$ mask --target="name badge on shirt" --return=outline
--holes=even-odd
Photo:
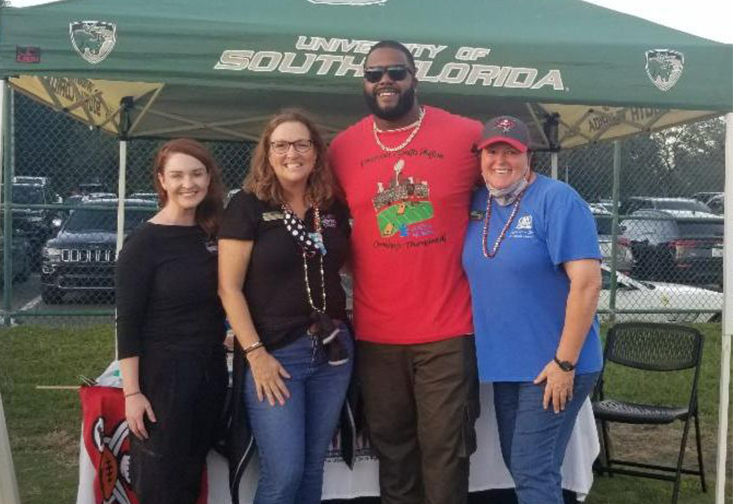
[[[263,212],[262,217],[263,221],[267,222],[271,221],[282,220],[284,219],[284,215],[282,212],[278,211],[272,211],[270,212]]]
[[[470,212],[470,220],[473,221],[479,221],[483,220],[485,215],[485,211],[478,210],[474,210]]]
[[[212,254],[217,254],[218,252],[218,242],[215,240],[209,240],[205,242],[205,247],[208,252]]]
[[[322,216],[321,221],[321,225],[325,228],[336,228],[337,226],[337,221],[335,215],[331,214],[326,214]]]

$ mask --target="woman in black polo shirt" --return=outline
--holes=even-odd
[[[301,111],[291,110],[277,115],[268,123],[256,148],[243,190],[234,196],[226,210],[220,233],[219,292],[229,320],[248,361],[243,394],[260,461],[260,477],[254,504],[317,504],[321,502],[324,460],[335,429],[351,375],[353,343],[346,327],[345,296],[338,274],[347,256],[350,229],[345,205],[334,198],[333,178],[327,165],[325,144],[314,124]]]
[[[219,429],[227,383],[227,373],[223,342],[225,334],[224,315],[217,293],[217,252],[215,239],[221,214],[222,188],[218,169],[209,152],[198,141],[179,139],[167,142],[157,153],[153,175],[162,209],[128,238],[120,254],[116,269],[117,330],[120,367],[122,373],[126,416],[131,433],[131,479],[140,504],[193,504],[198,497],[205,459]]]

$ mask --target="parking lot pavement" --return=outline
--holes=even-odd
[[[12,305],[13,309],[20,309],[26,307],[37,298],[40,300],[40,279],[38,273],[33,273],[26,282],[19,283],[17,282],[12,284]],[[4,294],[2,287],[0,285],[0,303],[2,303]]]
[[[29,322],[41,324],[58,324],[58,322],[79,324],[90,323],[103,323],[112,322],[112,313],[114,309],[114,296],[110,294],[91,293],[86,295],[82,293],[73,293],[64,298],[63,304],[49,305],[43,303],[40,293],[40,275],[34,272],[27,281],[13,284],[12,295],[12,310],[24,314],[13,318],[15,323],[25,323]],[[79,316],[79,312],[99,312],[107,310],[111,314],[107,316]],[[59,313],[58,317],[54,316],[32,317],[33,312],[50,312]],[[0,304],[4,296],[0,285]],[[73,316],[64,317],[64,313],[73,313]]]

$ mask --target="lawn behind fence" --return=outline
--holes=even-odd
[[[78,478],[78,460],[81,417],[78,392],[73,390],[42,390],[36,386],[78,385],[80,375],[96,378],[114,358],[113,329],[110,325],[98,326],[58,328],[23,326],[0,330],[0,383],[16,470],[23,504],[75,503]],[[720,368],[721,324],[706,324],[698,326],[705,334],[704,362],[700,379],[699,392],[705,461],[709,487],[708,494],[701,493],[698,478],[684,476],[679,503],[705,504],[714,502],[714,484],[718,410],[718,383]],[[631,503],[658,504],[670,502],[672,483],[620,476],[610,477],[597,477],[586,503],[591,504]],[[614,446],[620,454],[641,454],[657,462],[676,461],[676,452],[681,434],[681,423],[665,428],[613,427]],[[627,397],[644,399],[650,380],[633,378],[624,372],[616,372],[610,377],[618,380]],[[687,384],[681,381],[667,380],[653,391],[663,397],[675,397]],[[694,436],[689,437],[686,465],[695,462]],[[729,476],[727,498],[733,495],[733,477]],[[732,464],[733,454],[729,454],[729,468]],[[729,448],[733,448],[733,439],[729,439]]]

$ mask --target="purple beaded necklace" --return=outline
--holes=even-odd
[[[489,193],[487,200],[487,204],[484,221],[482,236],[482,244],[483,254],[485,258],[490,259],[494,258],[498,252],[498,250],[506,235],[518,212],[521,200],[529,185],[518,194],[514,203],[512,211],[507,221],[496,240],[490,252],[488,249],[488,240],[489,226],[492,213],[491,207],[492,207],[493,196]]]

